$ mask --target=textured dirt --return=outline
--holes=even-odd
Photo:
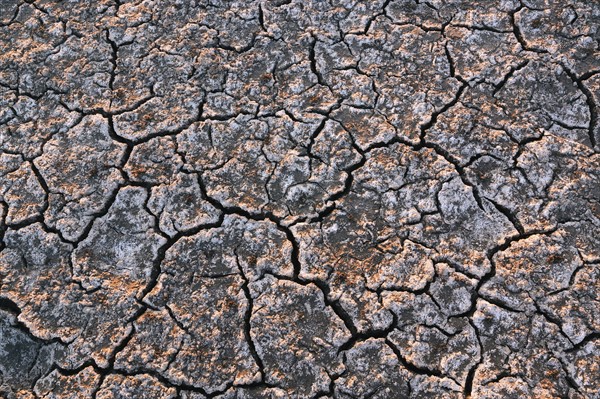
[[[600,398],[600,3],[596,0],[395,0],[95,1],[2,0],[0,8],[0,397],[10,399],[57,398],[244,398]]]

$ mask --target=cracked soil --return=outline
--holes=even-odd
[[[167,0],[1,0],[0,9],[0,397],[9,399],[110,398],[188,399],[361,398],[600,398],[600,2],[596,0]]]

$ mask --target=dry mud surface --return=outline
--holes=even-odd
[[[3,0],[0,4],[0,388],[1,398],[193,398],[600,398],[600,3],[596,0],[471,0],[99,1]]]

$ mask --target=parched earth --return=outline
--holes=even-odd
[[[61,398],[240,398],[600,398],[600,3],[596,0],[398,0],[94,1],[1,0],[0,13],[0,398]]]

